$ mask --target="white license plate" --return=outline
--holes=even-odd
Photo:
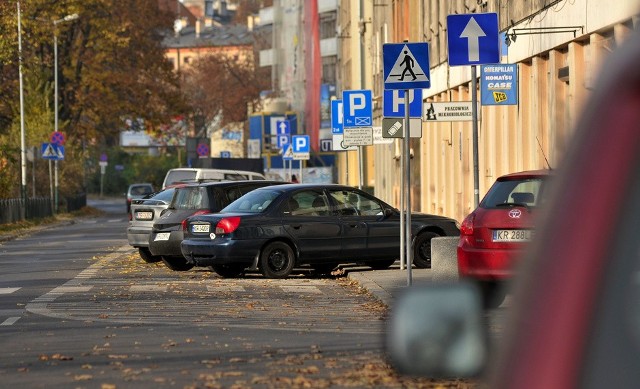
[[[153,212],[143,211],[141,212],[136,212],[136,219],[139,220],[152,220],[153,218]]]
[[[164,241],[169,240],[170,234],[170,232],[166,232],[168,233],[157,233],[155,238],[154,241]]]
[[[493,230],[492,239],[495,242],[526,242],[531,240],[533,234],[533,230]]]
[[[193,224],[192,227],[192,232],[195,233],[206,233],[210,232],[210,225],[208,224]]]

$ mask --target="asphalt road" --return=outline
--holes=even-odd
[[[125,205],[122,199],[96,201],[89,204],[107,211],[105,215],[47,229],[0,245],[0,371],[3,387],[22,386],[32,388],[215,387],[262,388],[296,387],[391,387],[416,385],[419,380],[396,376],[385,363],[382,349],[386,307],[347,278],[319,278],[299,273],[286,280],[269,280],[255,273],[241,279],[223,279],[208,270],[173,272],[160,264],[147,264],[138,257],[136,250],[127,245]]]

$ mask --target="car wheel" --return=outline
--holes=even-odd
[[[330,274],[337,266],[337,264],[333,263],[328,263],[326,264],[315,264],[311,265],[311,267],[316,274]]]
[[[494,309],[499,307],[504,301],[506,297],[506,286],[500,282],[492,281],[479,281],[480,290],[482,295],[483,306],[487,309]]]
[[[260,255],[260,269],[263,275],[268,278],[286,278],[291,272],[294,266],[295,262],[294,252],[288,244],[281,242],[274,242],[267,245],[262,251]]]
[[[160,261],[162,258],[160,256],[156,256],[152,255],[149,249],[145,247],[140,247],[138,251],[140,256],[145,262],[150,263],[154,263]]]
[[[418,235],[414,243],[413,264],[418,268],[431,268],[431,239],[441,236],[439,234],[432,232],[423,232]]]
[[[217,265],[211,266],[212,270],[222,277],[227,278],[234,278],[238,277],[244,273],[246,266],[244,265],[238,265],[232,264],[234,265]]]
[[[375,261],[370,261],[365,263],[366,265],[375,270],[383,270],[387,269],[393,265],[395,263],[396,259],[392,259],[383,260]]]
[[[185,258],[181,256],[162,256],[162,260],[167,267],[172,270],[177,271],[186,271],[191,269],[195,266],[187,262]]]

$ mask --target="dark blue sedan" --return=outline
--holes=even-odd
[[[222,277],[235,277],[240,275],[248,268],[256,267],[268,278],[286,278],[296,266],[307,265],[319,272],[328,273],[341,263],[362,263],[374,269],[385,269],[391,266],[399,256],[400,246],[400,214],[398,210],[369,194],[350,186],[327,184],[287,184],[257,189],[241,197],[215,215],[197,215],[187,219],[181,249],[186,260],[196,266],[210,266]],[[434,215],[411,213],[414,254],[414,266],[422,268],[431,267],[431,239],[440,236],[459,236],[459,229],[455,219]]]

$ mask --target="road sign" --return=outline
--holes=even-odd
[[[293,149],[291,144],[287,145],[286,145],[282,155],[283,160],[293,160]]]
[[[292,139],[293,159],[299,160],[306,159],[310,159],[310,137],[307,135],[293,135]]]
[[[372,127],[372,113],[373,109],[372,98],[372,94],[371,90],[348,90],[343,92],[343,127]]]
[[[491,65],[483,65],[481,68],[480,82],[481,86],[481,105],[517,105],[517,64],[493,64]]]
[[[404,138],[404,120],[399,118],[383,118],[382,125],[382,138]],[[409,118],[410,134],[410,138],[422,138],[422,120],[418,118]]]
[[[288,120],[279,120],[277,121],[276,122],[276,126],[277,134],[280,135],[286,135],[290,134],[290,121]]]
[[[405,117],[405,90],[384,90],[383,99],[383,117]],[[409,117],[422,118],[422,89],[409,89]]]
[[[371,127],[355,127],[353,128],[345,128],[343,136],[344,146],[365,146],[373,144],[373,132]]]
[[[208,157],[210,154],[210,149],[208,145],[204,143],[199,143],[201,144],[198,144],[196,149],[198,157]]]
[[[447,15],[447,22],[448,56],[449,66],[476,65],[481,64],[500,63],[500,46],[498,26],[498,18],[496,13],[477,13],[475,14],[463,14]]]
[[[229,151],[220,151],[220,158],[231,158],[231,152]]]
[[[277,144],[278,148],[283,149],[283,147],[289,144],[290,142],[289,143],[290,138],[288,134],[279,134],[277,137]]]
[[[64,146],[58,145],[54,143],[42,143],[41,150],[41,154],[43,159],[56,160],[64,160]]]
[[[55,131],[51,133],[50,138],[50,142],[56,144],[60,145],[64,145],[66,139],[65,139],[65,134],[59,131]]]
[[[423,120],[427,122],[442,122],[465,121],[472,121],[472,115],[473,103],[470,101],[466,101],[462,102],[424,102],[424,115]]]
[[[407,89],[430,88],[430,82],[429,55],[428,44],[424,42],[412,43],[405,42],[403,43],[389,43],[383,45],[384,79],[384,89]]]
[[[342,100],[331,100],[331,112],[332,130],[332,134],[343,134],[343,104]]]
[[[320,139],[319,143],[320,145],[320,151],[323,152],[328,152],[332,151],[333,147],[333,143],[332,139]]]
[[[332,150],[335,151],[347,151],[358,150],[358,146],[346,146],[344,143],[344,134],[333,134],[332,137]]]

